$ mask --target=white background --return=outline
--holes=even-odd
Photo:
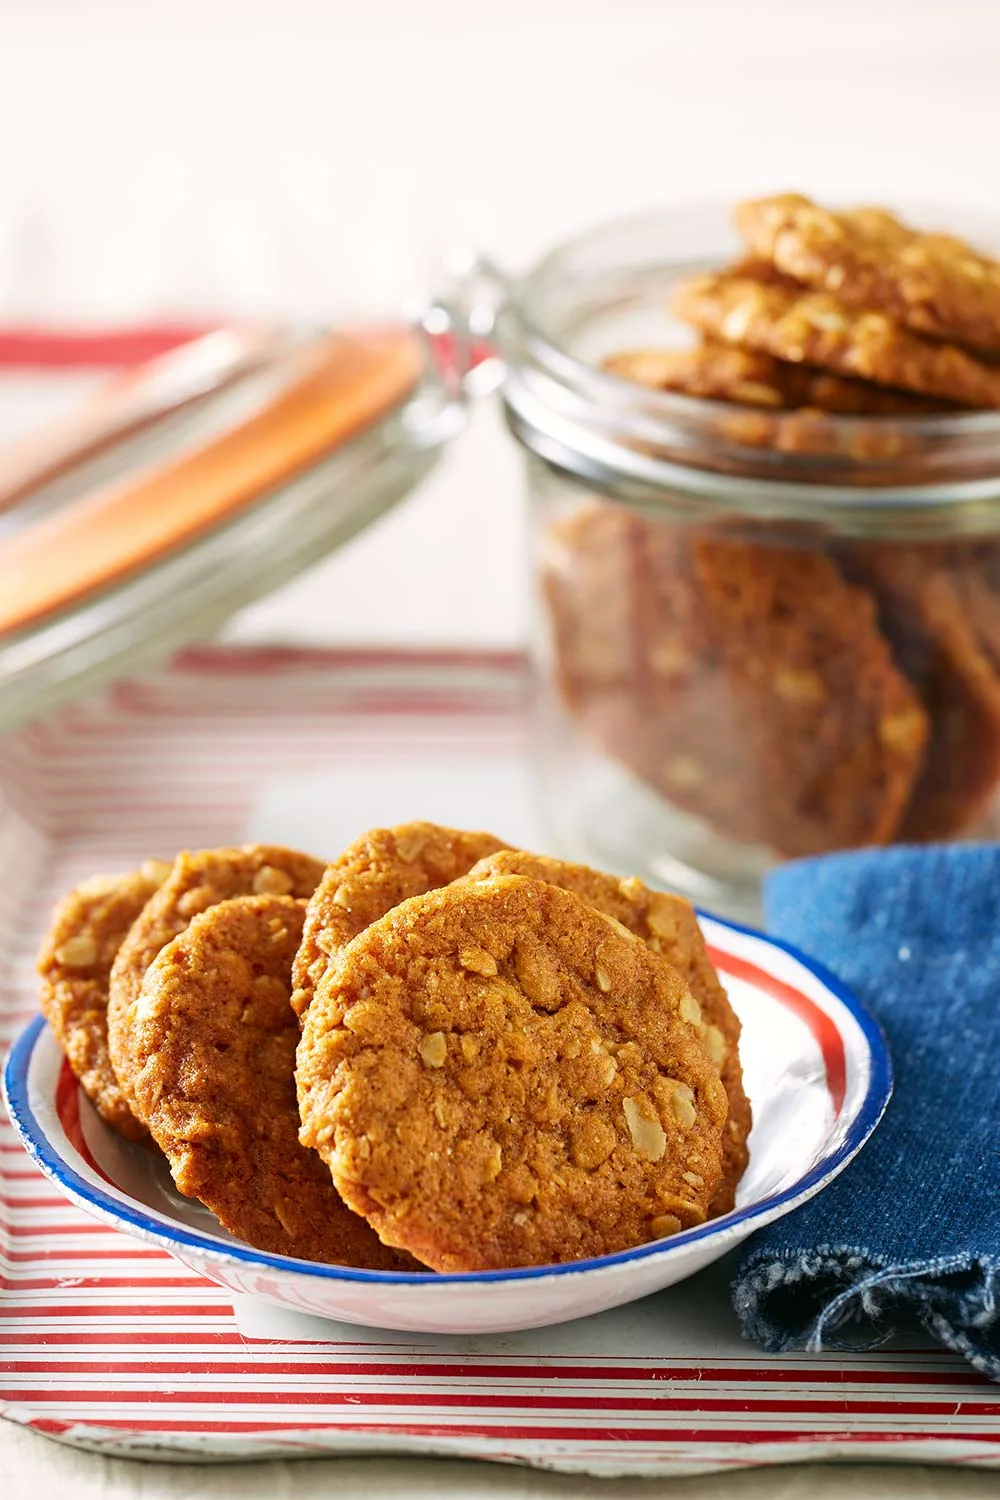
[[[663,203],[792,188],[849,199],[922,201],[993,211],[1000,188],[1000,0],[843,0],[838,6],[788,0],[334,0],[0,0],[0,319],[119,320],[172,314],[276,311],[333,317],[398,309],[407,296],[431,284],[441,252],[454,241],[474,241],[515,270],[560,237],[603,217]],[[517,457],[494,415],[484,412],[439,472],[407,506],[255,618],[249,629],[353,639],[514,643],[522,637],[521,498]]]

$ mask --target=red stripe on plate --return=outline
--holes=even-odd
[[[70,1143],[95,1174],[111,1187],[117,1186],[93,1157],[83,1132],[79,1106],[80,1085],[66,1058],[62,1062],[56,1088],[55,1103],[57,1116]],[[113,1233],[118,1231],[108,1230]]]
[[[767,992],[803,1020],[816,1039],[823,1057],[828,1086],[835,1113],[840,1114],[846,1091],[846,1059],[843,1039],[834,1021],[813,1001],[796,988],[749,961],[708,944],[709,956],[718,968]]]

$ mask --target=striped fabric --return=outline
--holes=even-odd
[[[1000,1396],[958,1359],[919,1347],[854,1356],[765,1358],[739,1340],[726,1298],[725,1273],[584,1323],[491,1339],[435,1338],[378,1332],[235,1311],[224,1293],[165,1255],[93,1221],[64,1201],[28,1162],[5,1121],[0,1128],[0,1378],[6,1416],[103,1451],[225,1456],[326,1452],[428,1452],[465,1455],[590,1473],[681,1473],[832,1456],[1000,1463]],[[98,869],[124,868],[149,855],[238,838],[260,790],[275,773],[353,770],[517,759],[525,749],[523,673],[517,657],[451,654],[317,653],[207,649],[0,742],[0,1007],[5,1042],[33,1010],[32,954],[49,906],[66,886]]]

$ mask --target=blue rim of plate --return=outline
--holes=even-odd
[[[788,1187],[719,1218],[658,1241],[606,1256],[542,1266],[463,1273],[387,1272],[334,1266],[256,1250],[178,1226],[169,1227],[107,1193],[83,1177],[53,1148],[28,1101],[31,1058],[47,1024],[41,1014],[31,1021],[13,1044],[4,1069],[3,1093],[9,1116],[25,1149],[44,1174],[71,1197],[103,1218],[137,1231],[169,1251],[171,1243],[217,1258],[274,1270],[310,1275],[326,1280],[395,1285],[495,1284],[577,1274],[637,1262],[706,1240],[742,1225],[750,1232],[758,1220],[770,1221],[778,1210],[836,1176],[858,1154],[879,1123],[892,1095],[893,1075],[887,1041],[881,1026],[838,977],[793,945],[748,926],[699,911],[719,927],[755,939],[790,956],[823,985],[853,1018],[867,1043],[869,1070],[867,1089],[842,1143]]]

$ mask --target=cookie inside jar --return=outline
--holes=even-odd
[[[545,372],[563,381],[557,425],[523,398],[524,375],[508,399],[517,433],[532,451],[527,474],[533,503],[545,804],[566,851],[634,869],[729,911],[755,911],[760,878],[777,861],[861,846],[990,836],[996,820],[1000,757],[1000,261],[947,225],[914,226],[885,208],[829,210],[796,193],[737,204],[726,233],[698,245],[696,229],[667,215],[581,240],[544,265],[525,311],[564,353]]]

